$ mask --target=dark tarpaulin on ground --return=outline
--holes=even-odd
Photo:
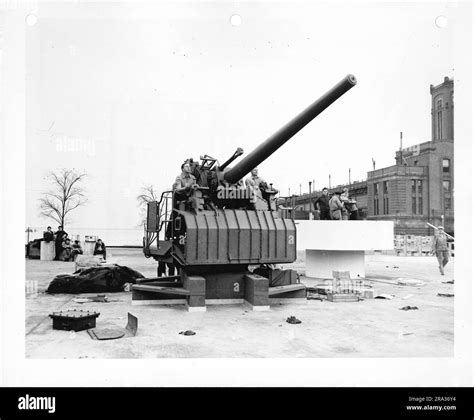
[[[136,278],[145,278],[142,274],[125,266],[115,265],[104,267],[93,267],[79,270],[71,274],[58,275],[52,280],[45,293],[69,293],[73,294],[86,293],[117,292],[123,291],[125,283],[136,283]]]

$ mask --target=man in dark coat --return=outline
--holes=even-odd
[[[63,243],[64,235],[68,234],[63,230],[63,226],[59,226],[57,231],[55,233],[55,258],[54,260],[58,261],[60,257],[63,250],[62,243]]]
[[[322,220],[331,220],[329,206],[329,199],[328,190],[327,188],[323,188],[322,193],[322,195],[314,202],[315,210],[319,212],[319,219]]]
[[[72,245],[72,250],[71,255],[70,257],[72,261],[75,261],[76,256],[81,254],[82,256],[83,252],[82,247],[79,241],[80,240],[75,240],[73,244]]]
[[[94,250],[93,255],[102,255],[104,260],[106,260],[106,247],[104,242],[99,238],[98,238],[96,242]]]
[[[52,230],[51,226],[48,226],[46,231],[43,232],[43,240],[48,243],[54,240],[54,234]]]

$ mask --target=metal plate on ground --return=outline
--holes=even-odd
[[[125,335],[125,333],[123,329],[104,328],[93,328],[95,329],[91,329],[87,330],[92,339],[103,340],[109,340],[121,338]]]
[[[129,313],[128,314],[128,320],[127,324],[125,328],[125,333],[129,336],[135,336],[137,332],[138,326],[138,318],[133,315]]]
[[[89,335],[92,339],[103,340],[109,340],[122,338],[123,336],[132,337],[136,335],[138,327],[138,318],[128,312],[128,320],[127,324],[125,328],[98,328],[88,329],[87,331]]]

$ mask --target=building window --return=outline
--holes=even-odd
[[[383,203],[383,210],[384,214],[389,214],[389,201],[388,196],[386,196],[382,199],[384,200]]]
[[[451,202],[451,198],[449,197],[445,197],[444,201],[445,205],[445,210],[451,210],[452,203]]]
[[[383,214],[389,214],[388,199],[388,181],[383,181],[383,204]]]
[[[379,188],[378,183],[374,183],[374,215],[379,215],[379,195],[378,197],[379,192]]]
[[[443,159],[442,162],[443,173],[450,173],[450,159]]]
[[[443,181],[443,187],[444,205],[444,209],[447,210],[451,210],[452,208],[451,186],[451,181]]]
[[[417,180],[417,189],[418,195],[417,193],[418,209],[418,214],[423,214],[423,195],[422,180]]]
[[[413,180],[411,181],[412,203],[412,213],[415,214],[423,214],[423,187],[422,180]]]
[[[437,102],[437,137],[438,139],[442,139],[442,99],[439,99]]]

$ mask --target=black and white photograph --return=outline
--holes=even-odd
[[[0,14],[2,241],[2,383],[6,386],[404,386],[472,387],[472,42],[473,8],[472,2],[173,1],[6,1]]]

